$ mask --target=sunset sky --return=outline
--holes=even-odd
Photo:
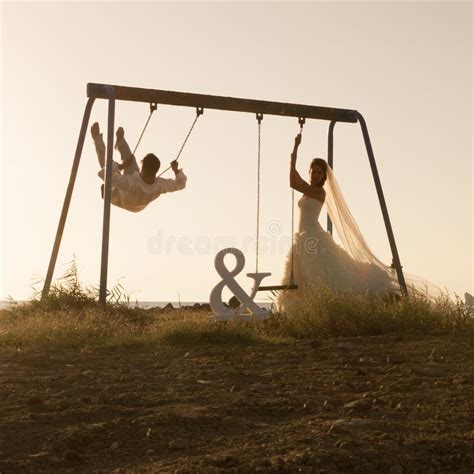
[[[345,108],[360,110],[367,122],[404,271],[421,276],[460,295],[473,290],[472,44],[473,12],[472,3],[432,2],[304,3],[210,3],[13,3],[1,3],[2,106],[1,213],[1,298],[25,299],[32,296],[31,282],[45,277],[86,101],[86,83],[91,82]],[[140,214],[112,208],[108,287],[119,280],[135,301],[206,301],[213,286],[221,280],[214,269],[214,256],[223,246],[236,246],[246,254],[246,273],[255,270],[255,252],[252,241],[255,232],[257,124],[254,114],[207,110],[198,122],[180,161],[189,180],[186,190],[161,197]],[[273,273],[263,284],[279,283],[290,242],[290,192],[288,184],[289,155],[298,126],[297,119],[270,116],[263,118],[261,230],[266,246],[260,259],[259,270]],[[98,285],[103,210],[95,151],[88,131],[55,274],[58,278],[75,256],[83,283]],[[350,208],[374,253],[390,265],[391,255],[359,124],[337,124],[335,131],[335,171]],[[153,151],[166,166],[176,155],[196,114],[193,108],[160,106],[137,152],[138,159]],[[326,157],[328,121],[308,121],[297,161],[301,174],[305,176],[312,157]],[[123,126],[132,148],[148,115],[148,104],[117,102],[115,124]],[[106,130],[107,101],[96,100],[91,118]],[[243,275],[238,279],[246,289],[252,282]]]

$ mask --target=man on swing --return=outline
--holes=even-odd
[[[124,137],[124,129],[120,126],[116,132],[116,143],[115,148],[119,150],[122,163],[113,162],[112,177],[112,204],[132,212],[140,212],[151,202],[163,194],[184,189],[187,179],[182,170],[178,168],[177,160],[171,161],[171,167],[175,174],[174,180],[155,177],[160,167],[160,161],[156,155],[149,153],[142,160],[142,165],[140,169]],[[106,147],[97,121],[91,128],[91,134],[94,141],[98,159],[101,169],[97,174],[105,182],[105,155]]]

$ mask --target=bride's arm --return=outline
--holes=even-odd
[[[298,147],[301,142],[301,133],[295,139],[295,143],[293,151],[291,155],[290,176],[290,187],[300,192],[306,196],[308,196],[323,202],[325,201],[325,191],[320,187],[314,187],[312,186],[302,178],[296,169],[296,165],[297,153]]]
[[[301,134],[298,134],[295,139],[294,147],[291,154],[290,171],[290,187],[298,191],[303,193],[307,193],[311,188],[309,184],[302,178],[296,169],[297,150],[301,141]]]

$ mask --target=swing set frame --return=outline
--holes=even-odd
[[[407,288],[386,203],[366,122],[361,113],[355,110],[256,100],[150,89],[92,83],[87,83],[87,100],[65,197],[42,292],[42,299],[48,296],[65,225],[93,105],[96,99],[104,99],[108,101],[108,114],[103,219],[99,300],[100,304],[106,304],[111,204],[113,151],[115,114],[115,104],[117,100],[190,107],[194,107],[198,110],[209,109],[251,113],[262,115],[272,115],[329,121],[327,158],[329,166],[333,168],[334,161],[333,148],[335,123],[340,122],[360,124],[378,197],[392,254],[392,266],[396,271],[401,292],[407,296]],[[327,229],[332,235],[332,224],[328,216]]]

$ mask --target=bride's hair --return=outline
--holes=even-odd
[[[327,166],[328,166],[326,161],[320,158],[315,158],[311,161],[310,170],[313,168],[314,164],[315,165],[322,169],[324,176],[321,183],[317,183],[321,186],[325,184],[327,177]]]

